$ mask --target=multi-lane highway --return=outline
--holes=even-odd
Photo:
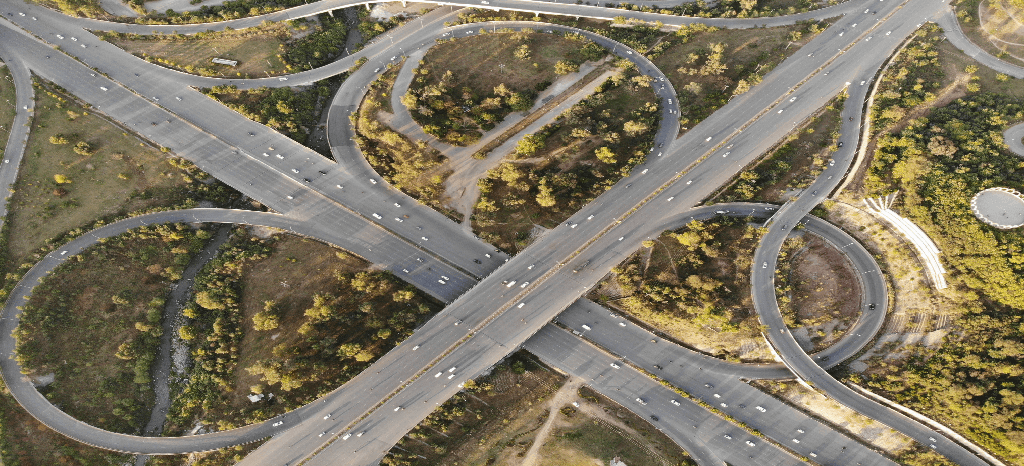
[[[205,170],[292,219],[319,224],[328,233],[345,224],[354,225],[365,242],[352,251],[366,257],[375,248],[401,243],[402,256],[385,260],[392,270],[435,295],[454,302],[403,344],[321,402],[288,414],[281,432],[245,460],[245,464],[330,464],[341,456],[350,464],[372,464],[435,406],[459,390],[458,383],[479,374],[536,333],[623,258],[648,234],[650,220],[682,213],[700,201],[842,89],[849,87],[853,100],[860,103],[866,86],[887,55],[925,19],[946,7],[940,1],[912,0],[905,2],[852,2],[807,14],[751,20],[698,19],[702,22],[738,28],[789,23],[797,19],[845,14],[830,28],[770,73],[755,90],[738,97],[681,138],[643,168],[581,210],[570,221],[580,228],[561,226],[509,261],[440,215],[369,179],[364,171],[332,163],[280,135],[222,108],[187,87],[196,78],[160,69],[80,32],[83,26],[141,32],[165,29],[194,33],[189,26],[102,25],[89,20],[73,19],[30,5],[0,4],[0,14],[49,42],[62,44],[78,59],[108,74],[112,80],[83,66],[16,28],[0,27],[1,42],[40,75],[59,84],[125,125],[199,164]],[[806,194],[779,211],[756,257],[774,265],[781,239],[811,207],[827,195],[830,180],[842,178],[853,154],[843,151]],[[636,18],[682,24],[696,19],[576,5],[496,0],[492,6],[575,16]],[[402,47],[423,43],[414,23],[392,34],[398,47],[380,39],[365,50],[372,63],[402,54]],[[237,81],[240,87],[300,84],[342,71],[341,64],[281,79]],[[103,446],[147,453],[180,452],[185,442],[122,436],[133,447]],[[773,332],[771,341],[790,365],[801,364],[798,373],[822,372],[814,362]],[[870,409],[870,416],[924,441],[914,426],[854,399],[850,404]],[[360,2],[321,2],[276,14],[302,16]],[[976,457],[942,441],[940,452],[972,465]],[[429,277],[440,269],[462,278],[439,288]],[[420,22],[420,28],[438,28],[446,13],[443,9]],[[218,27],[242,27],[274,16],[219,23]],[[766,275],[754,270],[755,297],[765,289]],[[386,215],[408,215],[416,221],[386,222],[383,208],[395,208]],[[366,67],[348,78],[352,83],[373,78]],[[844,388],[829,377],[820,387],[827,393]],[[263,424],[233,434],[265,435]],[[758,308],[769,327],[773,326],[770,305]],[[311,435],[326,428],[335,433],[328,439]],[[641,68],[656,72],[646,59],[636,56]],[[339,160],[355,160],[352,152],[335,153]],[[186,439],[198,445],[216,436]],[[321,420],[325,411],[333,414],[326,426]],[[58,35],[79,39],[66,44]],[[674,129],[674,125],[662,124],[662,132]],[[348,432],[365,434],[345,439]],[[487,277],[475,285],[473,277]]]

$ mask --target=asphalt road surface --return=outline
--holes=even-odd
[[[665,157],[649,161],[650,174],[635,173],[583,209],[568,222],[486,278],[462,296],[407,341],[344,387],[332,401],[287,414],[286,428],[303,418],[315,421],[323,409],[338,409],[328,427],[336,431],[325,448],[309,427],[283,432],[242,463],[279,464],[306,457],[313,449],[324,448],[308,464],[331,464],[331,458],[345,457],[351,464],[370,464],[439,403],[459,390],[457,382],[478,375],[545,325],[630,252],[641,239],[646,221],[690,208],[752,160],[847,85],[864,86],[897,43],[913,31],[915,22],[945,7],[941,2],[913,0],[903,3],[889,2],[860,14],[861,3],[847,2],[843,7],[816,11],[809,15],[848,13],[794,56],[782,63],[753,91],[738,97],[667,148]],[[279,211],[302,220],[316,219],[334,227],[342,211],[351,216],[349,221],[365,224],[369,213],[394,193],[378,192],[342,199],[328,193],[332,185],[301,181],[295,170],[308,174],[333,163],[311,157],[303,162],[304,149],[259,125],[229,116],[163,73],[126,82],[132,69],[153,70],[152,66],[84,36],[69,46],[79,58],[110,73],[138,94],[95,75],[33,40],[4,27],[1,39],[14,45],[33,69],[97,106],[157,142],[198,161],[201,167]],[[454,237],[447,243],[422,238],[416,245],[433,252],[437,261],[475,273],[471,260],[487,250],[478,242]],[[600,14],[681,22],[694,19],[573,5],[530,3],[528,10],[593,17]],[[0,5],[0,11],[42,37],[54,36],[73,21],[52,13],[53,18],[26,19],[42,9],[24,5],[31,15],[17,17],[8,5]],[[752,26],[793,21],[792,17],[749,20],[711,20],[700,18],[701,22]],[[298,166],[269,153],[261,163],[260,147],[275,147]],[[416,239],[417,235],[401,226],[389,226],[388,234]],[[423,217],[435,220],[437,231],[446,231],[452,224],[425,211]],[[871,416],[893,426],[891,413],[880,411]],[[338,441],[342,429],[368,434]],[[514,10],[519,4],[512,0],[494,5]],[[827,170],[823,177],[841,173],[842,166]],[[800,197],[810,203],[823,193]],[[475,268],[480,271],[493,270],[493,263]],[[962,454],[943,445],[939,452]],[[186,118],[188,125],[176,125],[179,116]],[[831,395],[832,386],[818,386]],[[259,181],[260,189],[245,189]]]

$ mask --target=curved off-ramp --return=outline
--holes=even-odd
[[[1001,73],[1017,78],[1024,78],[1024,67],[1013,65],[990,54],[972,42],[962,31],[953,9],[947,8],[934,20],[943,30],[950,43],[983,65]]]
[[[704,370],[725,376],[752,379],[791,379],[794,375],[782,363],[768,364],[754,364],[730,362],[669,342],[663,342],[656,346],[645,344],[653,338],[663,338],[638,326],[616,328],[615,324],[620,318],[608,316],[608,312],[593,312],[599,305],[588,300],[579,300],[558,316],[559,322],[578,330],[585,324],[592,328],[586,335],[594,343],[611,351],[625,356],[649,370],[669,359],[702,366]],[[806,230],[821,237],[847,257],[861,279],[862,301],[866,303],[885,303],[887,288],[879,266],[870,253],[858,242],[843,230],[815,216],[807,215],[800,221]],[[885,319],[885,307],[873,311],[864,306],[864,311],[841,339],[826,349],[814,354],[813,358],[822,367],[831,368],[854,356],[869,343],[883,326]],[[693,220],[705,220],[720,215],[765,220],[775,213],[776,205],[757,203],[726,203],[697,208],[665,219],[650,229],[648,235],[655,236],[666,230],[678,229]]]
[[[22,310],[36,285],[62,263],[100,240],[118,235],[135,228],[160,223],[190,222],[228,223],[271,227],[326,242],[346,241],[346,237],[324,240],[332,237],[313,222],[271,213],[241,210],[217,209],[189,209],[159,212],[138,216],[112,223],[91,231],[52,251],[27,272],[12,291],[3,309],[0,324],[0,373],[14,398],[34,417],[48,427],[68,437],[89,445],[125,453],[160,455],[208,451],[258,441],[297,424],[294,420],[305,419],[305,413],[312,405],[302,407],[268,421],[226,431],[186,437],[143,437],[110,432],[87,424],[64,413],[50,403],[21,372],[14,356],[15,342],[12,333],[17,326]],[[377,263],[395,262],[389,251],[402,247],[397,243],[359,254]],[[352,237],[349,244],[333,244],[349,251],[365,251],[359,238]],[[272,422],[286,421],[283,426],[273,427]]]

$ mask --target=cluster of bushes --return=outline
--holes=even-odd
[[[425,132],[451,144],[465,146],[472,145],[482,136],[481,131],[490,130],[510,113],[530,110],[538,93],[550,85],[550,81],[541,81],[532,88],[516,88],[501,82],[481,92],[479,85],[476,90],[469,82],[470,78],[481,79],[482,77],[456,76],[441,63],[422,62],[415,72],[417,76],[407,92],[402,98],[402,102],[410,111],[415,121],[420,124]],[[580,34],[565,34],[565,38],[579,46],[553,65],[554,74],[561,75],[578,71],[580,64],[586,61],[600,59],[608,52]],[[502,30],[494,32],[508,38],[507,42],[503,42],[503,48],[514,49],[513,55],[518,62],[530,62],[532,54],[541,52],[534,43],[537,36],[530,30],[515,32]],[[440,40],[439,44],[452,43],[470,40],[480,40],[478,36],[473,38]],[[482,29],[481,35],[493,33]]]
[[[377,120],[377,113],[383,109],[390,109],[390,103],[386,96],[392,88],[400,67],[393,67],[372,83],[358,113],[350,116],[357,134],[353,139],[374,170],[378,173],[394,187],[437,209],[442,209],[441,198],[444,191],[443,182],[446,176],[441,173],[429,174],[444,162],[445,157],[422,141],[413,141]]]
[[[184,267],[210,236],[206,231],[193,229],[183,224],[165,224],[141,227],[95,245],[79,255],[70,257],[37,287],[25,308],[15,333],[16,345],[15,355],[23,373],[38,376],[51,372],[55,373],[55,381],[47,388],[50,398],[70,414],[87,423],[118,432],[135,433],[140,431],[148,417],[153,394],[150,387],[151,371],[159,343],[167,282],[179,279]],[[115,266],[142,273],[132,282],[103,281]],[[87,391],[82,391],[81,380],[96,383]]]
[[[921,350],[895,364],[882,362],[883,374],[858,378],[903,404],[936,418],[1010,464],[1024,462],[1024,392],[1019,381],[1024,369],[1024,237],[1019,230],[997,230],[975,219],[969,201],[981,189],[997,186],[1024,189],[1024,170],[1017,156],[1007,152],[1001,133],[1005,128],[1024,119],[1024,107],[1019,99],[984,92],[978,87],[968,87],[968,95],[925,115],[891,125],[889,131],[879,135],[865,184],[866,195],[878,196],[897,190],[901,193],[896,209],[920,227],[936,242],[948,271],[949,287],[942,296],[955,300],[962,313],[954,330],[936,352]],[[930,99],[925,94],[941,76],[941,67],[932,61],[935,41],[942,37],[934,28],[918,39],[889,71],[896,76],[885,80],[888,86],[906,84],[871,113],[888,123],[886,116],[896,114],[884,105],[911,110],[910,103],[920,104]],[[968,73],[977,68],[969,64]],[[927,66],[912,65],[924,61]]]
[[[290,72],[294,72],[316,68],[329,63],[344,51],[348,30],[343,17],[335,18],[326,14],[322,14],[317,17],[320,25],[315,32],[290,42],[281,45],[281,52],[278,56],[286,63],[286,69]]]
[[[890,65],[889,71],[884,74],[880,80],[870,113],[873,126],[882,131],[902,121],[909,110],[923,104],[933,102],[937,97],[935,93],[941,86],[940,82],[944,75],[939,61],[937,45],[944,38],[936,32],[939,27],[932,22],[917,31],[918,38],[906,46]],[[972,92],[980,91],[980,86],[972,79],[967,89]]]
[[[616,281],[623,291],[623,297],[615,305],[645,321],[660,326],[671,321],[687,321],[700,328],[705,328],[718,332],[737,333],[748,316],[735,310],[750,306],[748,293],[740,290],[749,280],[752,252],[762,233],[758,229],[746,224],[746,219],[725,217],[709,222],[693,221],[684,228],[673,232],[667,232],[665,241],[675,240],[682,249],[682,253],[669,255],[676,260],[669,267],[643,267],[642,258],[636,256],[626,263],[613,269]],[[742,235],[732,237],[736,228],[742,228]],[[655,241],[647,241],[645,247],[657,247]]]
[[[390,18],[378,20],[370,16],[370,10],[358,8],[360,21],[357,27],[359,31],[363,44],[368,43],[377,36],[404,23],[402,16],[395,16]]]
[[[240,284],[246,265],[267,257],[273,249],[265,241],[250,236],[240,227],[226,245],[222,247],[217,257],[210,261],[194,279],[193,298],[183,311],[183,315],[188,318],[187,324],[178,328],[178,336],[189,345],[192,362],[184,382],[177,389],[167,416],[169,427],[187,428],[206,411],[229,403],[226,393],[233,390],[239,343],[243,337],[242,326],[244,316],[240,308],[241,288]],[[230,422],[221,422],[217,427],[222,430],[234,427]]]
[[[337,293],[321,293],[314,296],[312,305],[302,313],[305,318],[297,331],[302,337],[297,344],[281,343],[271,350],[272,355],[246,368],[247,372],[261,377],[261,381],[269,386],[276,386],[287,392],[296,390],[308,383],[316,383],[313,393],[318,396],[340,386],[360,372],[380,356],[411,335],[416,326],[435,312],[439,307],[410,285],[403,282],[389,272],[367,272],[349,273],[335,271],[338,288]],[[254,315],[254,326],[261,331],[276,330],[281,313],[274,302],[267,301],[262,312]]]
[[[425,319],[441,308],[440,304],[388,272],[334,272],[336,290],[317,293],[307,308],[290,308],[273,301],[264,302],[261,311],[252,314],[251,327],[255,332],[275,332],[277,344],[264,349],[248,347],[244,351],[255,351],[255,362],[239,368],[238,359],[249,322],[241,305],[245,275],[274,252],[277,239],[261,240],[239,229],[217,257],[207,265],[196,279],[194,301],[183,312],[190,321],[179,329],[179,336],[191,346],[192,365],[168,416],[169,424],[178,430],[190,428],[196,420],[202,419],[222,430],[258,422],[303,405],[342,385],[408,336]],[[240,369],[259,378],[260,383],[247,388],[254,393],[275,393],[274,397],[259,403],[233,404],[241,376]]]
[[[789,6],[783,9],[776,9],[758,6],[758,0],[727,0],[716,2],[705,2],[701,1],[684,3],[669,9],[651,7],[626,3],[606,3],[605,7],[634,11],[672,15],[711,18],[751,18],[790,15],[813,10],[821,7],[820,3],[808,0],[801,0],[799,4]]]
[[[50,7],[55,7],[65,14],[75,17],[86,17],[95,18],[108,16],[107,12],[103,9],[98,0],[32,0],[36,3]]]
[[[129,6],[144,15],[134,19],[137,24],[185,24],[217,22],[262,15],[305,4],[303,0],[230,0],[218,5],[205,5],[194,11],[176,12],[172,10],[167,10],[163,13],[155,12],[149,12],[144,5],[145,0],[129,0]]]
[[[829,155],[836,149],[835,144],[839,136],[839,129],[842,123],[840,112],[846,97],[845,93],[837,97],[824,108],[824,112],[814,116],[807,124],[807,128],[796,134],[792,134],[770,154],[766,160],[761,161],[753,168],[740,172],[734,182],[722,195],[720,201],[749,201],[757,199],[772,201],[779,201],[789,188],[798,189],[806,188],[824,170]],[[824,119],[824,131],[815,131],[815,124]],[[770,189],[778,188],[777,192]]]
[[[488,172],[486,177],[478,181],[480,196],[473,215],[474,227],[482,238],[509,252],[524,249],[533,222],[553,226],[609,188],[645,159],[652,146],[658,123],[658,107],[646,94],[650,92],[650,82],[637,75],[630,62],[623,60],[619,64],[626,71],[610,78],[591,95],[568,110],[555,121],[518,145],[515,156],[521,158],[542,154],[553,155],[564,160],[572,160],[572,164],[563,164],[551,156],[536,164],[506,162]],[[518,216],[525,229],[514,223],[515,227],[510,227],[509,221],[511,216]]]
[[[262,87],[251,90],[242,90],[233,85],[202,89],[203,93],[223,103],[228,107],[253,121],[274,128],[299,143],[305,143],[310,131],[318,116],[315,110],[319,97],[328,97],[332,91],[326,82],[320,82],[314,87],[304,90],[297,90],[289,87],[275,88]]]

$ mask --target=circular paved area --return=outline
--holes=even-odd
[[[971,208],[976,217],[990,225],[1002,229],[1012,229],[1024,225],[1024,196],[1015,190],[1007,188],[989,188],[978,193],[971,201]]]

